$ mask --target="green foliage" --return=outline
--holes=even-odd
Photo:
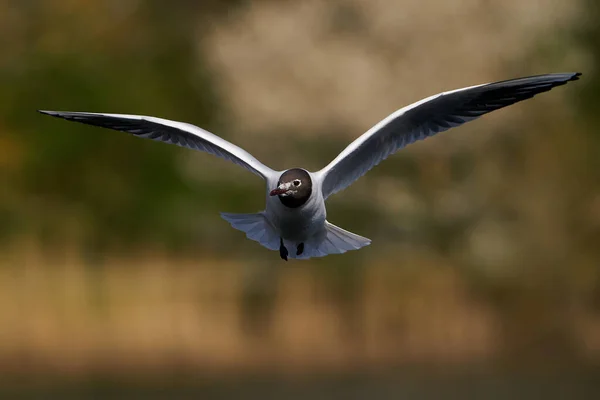
[[[197,49],[195,29],[200,13],[196,2],[181,2],[178,8],[164,2],[146,2],[131,15],[116,21],[106,9],[99,15],[85,12],[84,6],[67,16],[56,11],[38,12],[24,3],[16,7],[23,17],[30,19],[24,47],[15,50],[13,59],[3,65],[0,101],[3,107],[0,123],[6,125],[1,134],[23,151],[17,165],[9,170],[7,186],[14,199],[0,198],[0,218],[4,217],[4,225],[55,240],[74,239],[60,236],[74,235],[66,230],[73,229],[81,241],[93,243],[97,246],[141,243],[145,241],[157,241],[174,245],[191,243],[190,224],[181,224],[187,219],[186,213],[211,201],[209,194],[195,192],[185,180],[180,165],[183,149],[128,137],[124,134],[51,119],[36,113],[36,109],[50,109],[144,114],[189,121],[210,129],[217,107],[217,99],[201,53]],[[210,3],[202,5],[212,12],[223,11],[232,2]],[[95,31],[77,18],[101,19],[100,27]],[[70,219],[74,226],[64,228]]]

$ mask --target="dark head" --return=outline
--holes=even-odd
[[[286,170],[280,177],[276,188],[270,192],[271,197],[277,195],[282,203],[289,208],[296,208],[302,206],[310,198],[312,191],[312,181],[308,172],[305,170],[298,168]]]

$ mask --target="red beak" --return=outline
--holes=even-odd
[[[282,193],[286,193],[286,191],[285,189],[281,189],[277,188],[278,189],[275,189],[270,192],[270,196],[274,196],[284,194]]]

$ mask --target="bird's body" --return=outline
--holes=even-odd
[[[276,229],[279,235],[286,240],[302,242],[317,234],[320,231],[324,229],[324,223],[326,219],[326,209],[324,200],[320,191],[314,190],[304,204],[294,208],[289,207],[283,204],[277,196],[271,196],[267,194],[265,214],[268,220]]]
[[[303,259],[344,252],[362,247],[370,243],[370,240],[346,231],[329,223],[326,219],[326,210],[325,201],[319,186],[315,187],[315,183],[320,183],[318,175],[298,168],[278,172],[280,177],[267,182],[266,205],[265,210],[259,213],[251,214],[241,214],[221,213],[222,217],[229,222],[235,228],[245,232],[248,238],[257,241],[267,248],[280,251],[282,258],[298,258]],[[272,194],[273,190],[268,189],[281,185],[282,178],[291,173],[291,182],[301,175],[302,185],[311,185],[311,191],[290,204],[285,198]]]
[[[140,137],[156,140],[210,153],[233,162],[262,177],[266,184],[266,206],[264,211],[253,214],[221,214],[233,227],[246,233],[247,237],[272,250],[279,250],[281,258],[309,258],[341,253],[368,245],[370,240],[337,227],[326,220],[325,200],[331,195],[344,189],[384,159],[409,144],[475,119],[487,113],[529,98],[578,78],[580,73],[561,73],[535,76],[469,87],[432,96],[394,112],[346,147],[333,161],[320,171],[310,172],[300,168],[294,168],[283,171],[275,171],[263,164],[246,151],[194,125],[159,118],[133,115],[70,112],[40,111],[46,114],[88,124],[127,132]]]

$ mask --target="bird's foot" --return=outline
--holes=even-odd
[[[280,256],[283,260],[288,261],[288,254],[289,254],[287,249],[284,245],[283,240],[284,239],[280,238],[280,246],[279,253],[280,251]]]
[[[296,255],[298,256],[302,254],[304,250],[304,243],[300,243],[297,247],[297,250]]]

